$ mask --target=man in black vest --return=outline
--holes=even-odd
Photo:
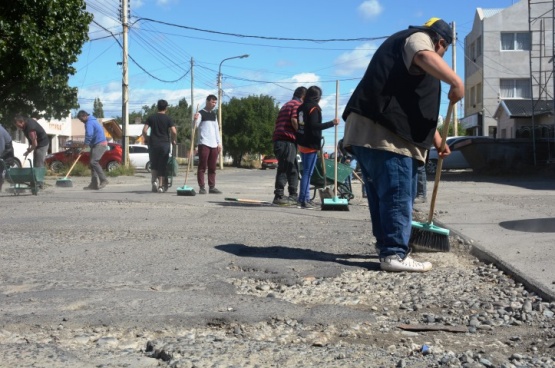
[[[433,145],[439,150],[442,138],[437,130],[441,93],[441,80],[451,86],[448,95],[451,104],[464,98],[464,83],[442,58],[453,40],[453,31],[446,22],[438,18],[432,18],[423,26],[412,26],[389,37],[376,51],[363,77],[350,99],[343,114],[343,118],[346,122],[344,143],[357,157],[365,180],[373,231],[379,253],[381,269],[388,271],[402,271],[425,272],[432,268],[431,262],[419,262],[410,257],[408,244],[411,232],[412,211],[413,201],[416,194],[417,167],[424,164],[427,150]],[[441,155],[445,156],[451,153],[447,145]]]

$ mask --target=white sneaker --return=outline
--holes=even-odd
[[[408,255],[402,260],[398,255],[392,255],[380,259],[380,265],[381,269],[385,271],[396,272],[424,272],[428,271],[432,269],[432,264],[429,262],[418,262]]]
[[[152,182],[152,192],[156,193],[157,191],[158,193],[158,180],[156,180]]]

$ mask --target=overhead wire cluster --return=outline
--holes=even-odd
[[[131,19],[128,23],[130,44],[139,47],[158,63],[156,69],[148,68],[141,61],[134,57],[134,53],[128,53],[129,59],[141,70],[142,74],[164,83],[176,83],[183,80],[191,71],[190,60],[194,57],[171,38],[180,37],[198,39],[209,42],[226,43],[235,43],[220,40],[168,33],[167,27],[205,33],[209,35],[217,35],[242,39],[256,39],[264,41],[294,41],[319,44],[335,42],[356,42],[381,40],[387,37],[335,39],[320,39],[276,37],[249,35],[223,32],[186,26],[143,17],[131,11]],[[104,40],[108,37],[113,38],[117,46],[122,47],[119,37],[121,33],[121,10],[116,4],[99,0],[87,0],[88,8],[103,17],[109,22],[113,22],[114,26],[101,25],[100,20],[93,23],[99,28],[90,33],[90,41]],[[217,83],[218,70],[216,64],[195,59],[195,85],[201,88],[214,89]],[[280,87],[286,92],[289,98],[295,82],[282,81],[290,75],[283,74],[284,79],[267,80],[248,79],[225,74],[223,81],[232,80],[250,83],[254,86],[257,85],[270,84]],[[306,49],[306,47],[247,43],[241,42],[235,42],[239,44],[246,44],[250,46],[279,48]],[[336,48],[314,47],[307,49],[322,50],[342,50],[349,51],[353,48]],[[146,105],[136,101],[129,101],[134,108]],[[169,72],[178,77],[172,78],[163,78],[159,75],[167,75]],[[276,72],[269,72],[265,74],[281,74]],[[108,51],[111,47],[104,49],[104,53]],[[159,26],[167,28],[163,31]],[[353,80],[356,78],[350,78],[345,80]]]

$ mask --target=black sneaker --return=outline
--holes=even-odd
[[[291,205],[291,202],[289,198],[288,197],[280,196],[276,196],[273,201],[272,203],[276,205],[284,206],[288,206]],[[295,203],[297,202],[292,202]]]
[[[214,187],[210,188],[209,189],[209,193],[212,194],[222,194],[222,192],[216,188]]]
[[[83,188],[83,190],[98,190],[98,186],[93,184],[89,184],[89,185]]]
[[[101,180],[100,184],[99,184],[97,189],[100,189],[98,190],[105,188],[106,186],[109,182],[106,180],[102,181]]]
[[[301,209],[306,209],[311,210],[316,208],[316,207],[312,201],[307,201],[309,202],[305,202],[301,203]]]
[[[199,190],[199,194],[207,194],[207,193],[206,189],[201,187]]]

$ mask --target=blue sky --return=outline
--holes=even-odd
[[[470,32],[477,8],[503,8],[511,6],[516,0],[413,1],[385,0],[300,1],[284,0],[273,2],[242,0],[214,0],[208,3],[179,0],[129,0],[130,10],[129,55],[135,62],[129,59],[129,111],[139,111],[143,105],[152,105],[161,97],[173,104],[185,97],[190,104],[192,89],[194,102],[202,105],[208,94],[217,94],[217,76],[220,63],[227,58],[248,54],[248,58],[227,60],[221,64],[223,79],[224,103],[232,97],[238,98],[263,94],[273,96],[280,105],[290,99],[295,88],[300,85],[319,85],[324,94],[321,104],[325,120],[331,120],[335,113],[335,81],[340,80],[339,114],[363,74],[374,51],[386,36],[412,25],[421,25],[431,17],[439,17],[450,23],[455,22],[458,36],[456,69],[460,77],[464,76],[464,37]],[[92,12],[98,25],[92,24],[90,28],[90,41],[85,44],[76,64],[77,73],[70,79],[70,85],[78,87],[81,108],[92,112],[94,98],[101,98],[106,116],[122,116],[122,70],[118,62],[122,61],[121,36],[122,29],[118,11],[120,2],[112,0],[86,0],[88,11]],[[333,129],[325,131],[326,149],[331,150],[334,138]],[[442,113],[446,111],[448,87],[443,86]],[[444,59],[452,66],[452,55],[450,49]],[[339,127],[339,139],[343,134],[343,122]],[[191,74],[191,58],[195,60]],[[321,40],[340,39],[334,42]],[[194,82],[191,89],[191,75]]]

